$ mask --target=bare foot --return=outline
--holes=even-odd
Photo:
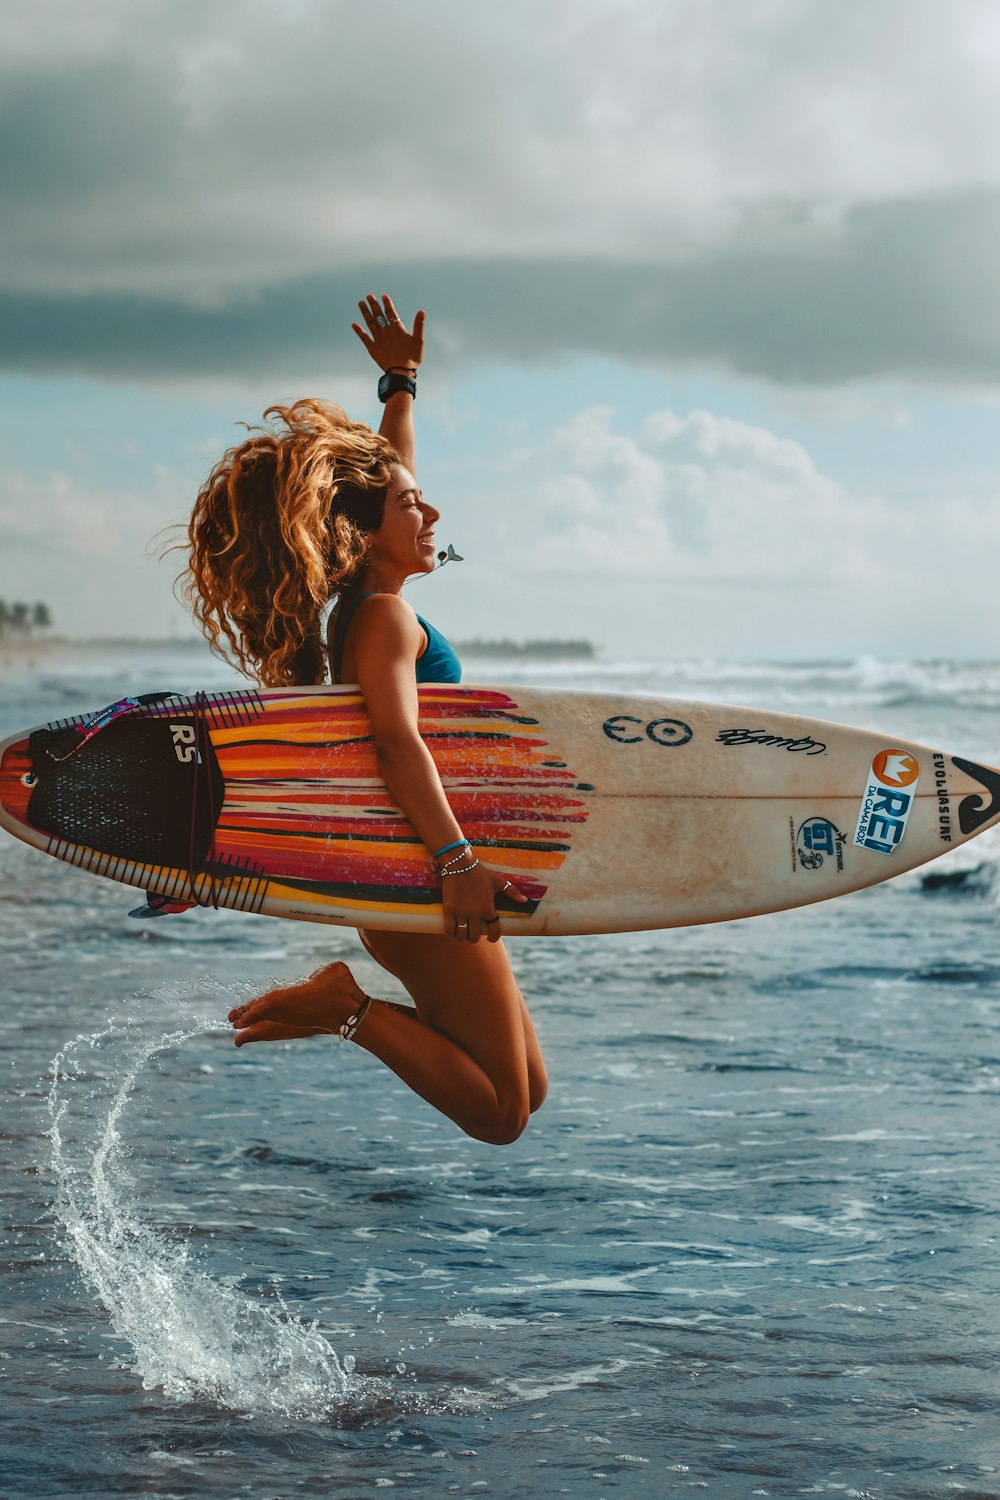
[[[232,1008],[228,1017],[237,1033],[234,1044],[239,1047],[249,1042],[285,1040],[321,1034],[336,1034],[341,1026],[358,1008],[365,996],[354,980],[346,964],[338,961],[321,968],[300,984],[274,989],[251,1001]]]

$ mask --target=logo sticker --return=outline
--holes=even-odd
[[[952,843],[952,825],[947,773],[944,755],[939,752],[933,752],[933,772],[938,805],[938,819],[939,837],[942,843]]]
[[[844,866],[843,847],[847,838],[826,818],[818,815],[809,818],[799,825],[795,839],[795,845],[798,865],[805,870],[816,870],[822,868],[828,859],[835,861],[837,871],[842,873]]]
[[[174,753],[178,761],[185,763],[193,761],[200,764],[201,758],[196,743],[196,732],[193,725],[179,724],[171,724],[171,731]]]
[[[909,753],[894,749],[879,751],[872,763],[872,775],[884,785],[895,787],[905,787],[915,783],[919,775],[919,762]]]
[[[646,723],[644,727],[645,736],[654,743],[665,746],[683,746],[692,739],[693,729],[681,720],[670,718],[661,718]],[[607,737],[620,743],[627,744],[640,743],[642,739],[643,721],[632,715],[620,714],[607,719],[602,726]]]
[[[857,845],[880,853],[891,854],[902,840],[915,797],[920,768],[919,763],[913,755],[897,748],[887,748],[877,753],[872,762],[868,782],[862,797],[854,840]]]
[[[959,824],[962,834],[970,835],[995,817],[1000,808],[1000,772],[954,756],[953,763],[956,767],[981,785],[989,795],[976,794],[963,798],[959,807]]]

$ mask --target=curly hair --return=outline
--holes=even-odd
[[[266,686],[291,686],[322,682],[327,674],[320,615],[333,597],[350,584],[365,554],[368,534],[380,525],[392,467],[401,460],[390,444],[364,423],[351,421],[338,405],[305,397],[288,406],[270,406],[248,440],[229,449],[212,470],[199,491],[188,529],[188,564],[177,581],[212,649]]]

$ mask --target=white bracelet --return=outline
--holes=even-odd
[[[467,858],[474,857],[471,846],[468,846],[459,853],[441,865],[437,866],[437,873],[441,874],[451,870]]]

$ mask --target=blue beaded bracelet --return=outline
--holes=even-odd
[[[431,858],[436,859],[443,854],[462,847],[467,846],[471,847],[468,840],[463,838],[457,841],[447,844],[433,854]]]

